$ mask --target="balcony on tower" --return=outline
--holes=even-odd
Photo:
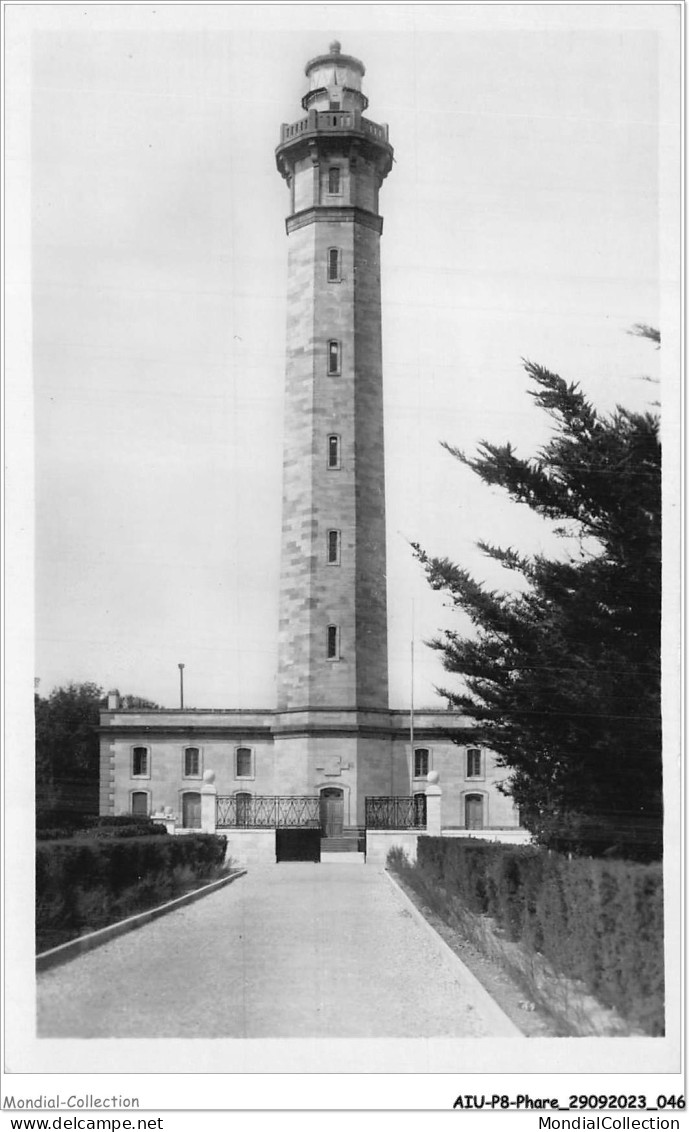
[[[308,116],[290,124],[282,124],[280,145],[307,134],[324,134],[343,131],[354,131],[388,145],[388,124],[379,124],[369,119],[363,118],[359,111],[321,111],[311,110]]]

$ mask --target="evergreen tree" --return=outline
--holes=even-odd
[[[446,444],[447,449],[486,483],[502,486],[512,498],[557,524],[556,531],[570,549],[562,559],[523,555],[515,550],[479,542],[484,553],[526,581],[524,593],[503,593],[488,589],[450,560],[433,558],[414,545],[433,589],[448,592],[455,607],[467,613],[476,631],[471,638],[449,629],[431,644],[442,652],[445,670],[463,676],[463,690],[441,690],[453,706],[474,720],[480,736],[510,773],[504,788],[521,808],[523,822],[544,845],[588,852],[621,851],[641,857],[657,856],[661,849],[660,819],[662,790],[660,695],[661,537],[661,464],[658,418],[618,408],[610,417],[599,414],[577,387],[538,365],[525,364],[535,388],[530,395],[554,419],[554,435],[535,459],[519,459],[512,446],[483,442],[473,459]]]
[[[108,704],[102,689],[94,683],[73,683],[54,689],[47,699],[35,694],[36,805],[38,814],[84,813],[93,814],[98,812],[99,764],[99,712]],[[123,707],[155,709],[159,705],[129,694],[123,698]]]

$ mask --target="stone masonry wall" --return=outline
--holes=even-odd
[[[355,270],[354,332],[355,346],[356,514],[356,603],[357,675],[356,703],[361,707],[388,707],[388,693],[386,555],[383,390],[381,328],[380,257],[380,235],[369,227],[357,223],[354,234]]]
[[[380,312],[379,232],[369,219],[331,208],[292,228],[289,235],[283,518],[277,707],[387,706],[387,655],[383,423]],[[361,196],[368,204],[376,196],[375,169],[362,159],[352,166],[338,152],[322,154],[319,167],[302,160],[295,170],[295,207],[298,212],[324,200],[323,170],[335,161],[342,168],[341,195],[327,195],[323,203],[348,205]],[[340,556],[334,565],[327,560],[327,535],[331,529],[340,532]],[[337,374],[328,373],[328,344],[332,339],[340,345],[340,366]],[[340,275],[335,281],[328,278],[328,252],[333,247],[340,252]],[[338,626],[339,646],[337,658],[327,657],[328,625]],[[328,448],[330,436],[338,437],[340,458],[337,467],[329,467]]]

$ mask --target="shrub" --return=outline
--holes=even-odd
[[[139,823],[122,824],[118,826],[98,826],[92,827],[77,835],[103,840],[118,838],[167,835],[167,829],[163,824],[151,821],[147,824]]]
[[[125,827],[133,825],[144,827],[154,824],[148,815],[125,813],[126,814],[108,815],[101,815],[89,823],[92,828],[109,827]]]
[[[48,828],[36,829],[36,839],[40,841],[51,840],[51,841],[63,839],[73,838],[77,831],[73,829],[58,827],[54,828],[46,827]]]
[[[73,831],[84,828],[97,820],[97,815],[56,808],[52,809],[38,809],[35,820],[36,832],[50,831],[54,830],[63,831],[67,834]]]
[[[531,846],[517,847],[468,839],[419,837],[417,851],[417,868],[426,883],[446,891],[447,914],[456,899],[471,912],[492,917],[507,936],[527,949],[542,954],[557,972],[580,981],[605,1005],[618,1010],[628,1021],[655,1035],[664,1033],[663,986],[663,898],[661,865],[628,861],[567,857]]]
[[[37,827],[36,834],[37,840],[55,840],[69,838],[87,837],[99,839],[130,837],[167,835],[167,828],[161,823],[156,822],[146,816],[128,815],[116,815],[89,819],[86,825],[80,824],[41,828]]]
[[[180,837],[153,837],[145,835],[107,838],[82,837],[38,843],[36,861],[36,916],[37,940],[40,950],[93,930],[173,897],[195,882],[206,880],[215,875],[225,861],[226,837],[202,834]]]

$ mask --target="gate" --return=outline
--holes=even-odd
[[[245,792],[235,795],[217,797],[216,829],[274,829],[276,861],[311,861],[320,862],[320,798],[316,796],[253,796]]]
[[[287,861],[306,861],[321,862],[321,835],[319,827],[302,827],[300,828],[277,828],[275,833],[276,847],[276,862]]]

